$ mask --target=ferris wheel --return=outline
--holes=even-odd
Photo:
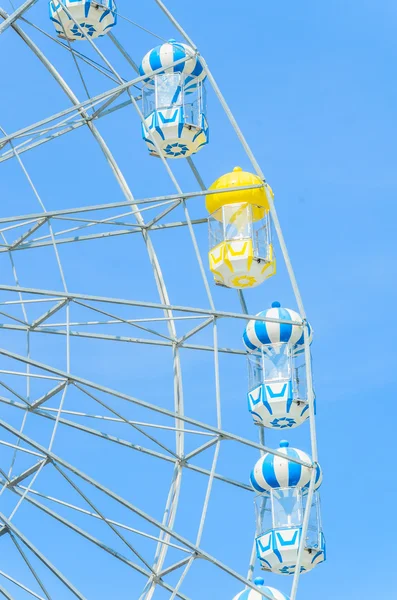
[[[0,315],[2,338],[0,345],[0,596],[11,600],[172,599],[296,600],[300,578],[326,560],[326,547],[321,521],[319,491],[323,476],[318,460],[311,354],[312,334],[275,207],[275,196],[200,50],[161,0],[142,3],[108,0],[20,0],[0,9],[0,34],[8,84],[3,92],[0,153],[4,194],[0,219]],[[222,170],[221,146],[225,139],[234,162]]]

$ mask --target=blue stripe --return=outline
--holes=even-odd
[[[318,551],[313,558],[311,562],[312,565],[318,557],[323,554],[323,553],[322,549],[321,551]]]
[[[277,546],[277,541],[276,536],[274,531],[273,530],[271,538],[272,542],[272,547],[273,553],[277,558],[282,565],[283,562],[283,558]]]
[[[321,541],[320,546],[323,550],[324,554],[324,562],[327,558],[327,548],[326,546],[324,534],[321,531],[320,536]]]
[[[263,321],[255,321],[254,328],[255,333],[257,337],[262,344],[270,344],[271,342],[267,329],[267,323]]]
[[[262,557],[259,557],[260,562],[262,563],[266,563],[267,567],[268,565],[268,570],[271,571],[272,569],[272,565],[266,560]]]
[[[288,461],[288,487],[296,487],[299,483],[301,478],[302,470],[302,465]],[[300,459],[298,453],[292,448],[288,448],[287,455],[293,458]]]
[[[267,454],[264,458],[262,464],[262,472],[264,479],[268,486],[272,488],[277,488],[281,486],[277,479],[274,466],[274,455]]]
[[[180,119],[178,126],[178,138],[182,139],[183,135],[184,126],[184,122],[181,120]]]
[[[247,347],[251,350],[255,350],[256,348],[256,346],[250,342],[247,332],[245,329],[243,336],[243,341],[246,346]]]
[[[296,346],[303,346],[304,344],[304,332],[302,329],[302,334],[298,341],[296,342]],[[309,343],[311,343],[310,340],[312,332],[310,325],[307,322],[307,326]]]
[[[293,399],[293,394],[292,381],[289,381],[288,384],[288,393],[286,407],[286,411],[288,415],[289,413],[292,405]]]
[[[305,412],[309,410],[309,406],[308,404],[304,407],[303,411],[302,411],[300,416],[302,417],[303,416]]]
[[[160,47],[158,47],[153,49],[149,56],[149,63],[152,70],[153,71],[154,71],[162,67],[162,65],[160,57]]]
[[[319,488],[317,487],[320,487],[319,483],[318,483],[322,475],[322,471],[320,465],[317,464],[316,471],[315,485],[314,488],[315,490]],[[307,493],[310,486],[310,481],[303,487],[302,488],[302,492],[306,494]]]
[[[195,82],[195,78],[190,75],[187,75],[185,78],[184,84],[187,89],[191,89],[192,85],[192,81],[193,82]],[[198,87],[197,86],[197,85],[198,84],[194,83],[194,88]]]
[[[194,137],[193,138],[192,142],[195,142],[198,137],[205,132],[201,131],[203,130],[198,130]],[[207,141],[207,140],[201,144],[200,144],[199,148],[200,147],[208,142]]]
[[[165,137],[161,127],[161,123],[159,121],[159,117],[162,114],[156,111],[155,111],[153,117],[154,115],[153,122],[154,128],[162,139],[165,140]]]
[[[100,24],[104,18],[109,14],[110,14],[111,10],[110,9],[106,9],[108,10],[105,10],[100,18],[100,22],[99,20]]]
[[[261,394],[262,398],[262,402],[264,406],[268,411],[270,415],[273,415],[273,412],[271,406],[268,399],[269,390],[269,386],[265,386],[263,383],[261,386],[264,391],[265,392]]]
[[[263,492],[265,491],[256,481],[253,470],[250,475],[250,480],[251,484],[255,490],[259,492]]]
[[[182,89],[180,85],[178,85],[175,90],[175,92],[171,102],[172,105],[178,102],[178,98],[181,93]]]
[[[197,82],[194,78],[191,83],[187,84],[185,84],[185,93],[189,94],[196,90],[198,86]]]
[[[173,44],[173,61],[175,62],[181,59],[186,57],[186,53],[184,49],[181,45],[177,44]],[[183,72],[186,63],[184,62],[183,62],[173,67],[174,72]]]
[[[297,340],[296,346],[300,346],[304,344],[304,332],[302,332],[302,334],[298,341]]]
[[[116,24],[116,20],[112,23],[111,23],[105,27],[103,31],[106,32],[106,30],[115,26]],[[102,37],[103,37],[102,33],[101,36]]]
[[[321,469],[319,465],[317,465],[316,470],[316,477],[315,484],[317,484],[320,478],[322,473],[321,474]]]
[[[293,327],[292,324],[280,324],[280,342],[284,342],[288,343],[292,336]],[[286,320],[291,320],[290,314],[288,310],[284,308],[278,308],[278,318]]]
[[[201,64],[199,60],[196,60],[196,65],[194,69],[191,74],[194,77],[198,77],[202,74],[203,70],[203,66]]]

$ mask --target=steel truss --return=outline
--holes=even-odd
[[[126,78],[121,76],[93,40],[86,40],[97,59],[86,56],[58,39],[52,39],[72,56],[84,82],[79,62],[97,71],[113,87],[84,101],[80,101],[51,61],[21,26],[30,27],[52,38],[29,19],[29,10],[37,0],[26,0],[11,14],[0,8],[0,35],[10,28],[37,57],[63,91],[71,104],[68,108],[27,127],[0,137],[0,163],[13,159],[18,162],[41,208],[40,212],[0,218],[0,253],[9,257],[15,285],[0,285],[0,312],[3,331],[26,336],[26,354],[17,354],[0,344],[0,356],[5,361],[0,371],[0,402],[9,414],[23,414],[22,425],[18,428],[2,418],[0,446],[13,453],[9,470],[0,466],[0,494],[15,501],[9,516],[0,511],[0,538],[9,539],[32,577],[36,589],[0,569],[6,587],[0,586],[0,594],[7,599],[15,598],[7,588],[22,590],[29,598],[53,600],[43,575],[50,572],[72,596],[84,600],[85,596],[69,579],[15,524],[15,516],[22,505],[32,507],[37,517],[42,513],[143,577],[140,600],[151,600],[158,587],[169,593],[169,597],[189,600],[182,590],[186,577],[196,562],[204,560],[253,590],[254,551],[245,577],[202,548],[202,538],[214,482],[252,492],[247,483],[222,474],[218,467],[220,449],[228,442],[262,452],[279,453],[265,445],[262,429],[257,443],[224,429],[222,424],[219,361],[221,355],[244,356],[242,349],[219,346],[219,321],[257,319],[248,312],[243,294],[239,293],[242,313],[222,311],[216,308],[194,232],[207,221],[203,218],[191,219],[188,207],[191,199],[211,194],[192,160],[187,160],[201,191],[183,192],[168,162],[161,159],[175,189],[174,194],[136,200],[122,172],[96,125],[98,120],[127,107],[133,108],[142,121],[143,117],[138,105],[143,77]],[[25,153],[82,127],[87,128],[99,146],[124,196],[123,201],[47,211],[21,158]],[[136,234],[143,239],[153,270],[159,297],[158,303],[69,292],[58,250],[59,245]],[[53,445],[58,431],[80,435],[141,454],[172,466],[172,478],[162,520],[157,519],[53,451]],[[81,377],[72,371],[70,343],[73,338],[165,348],[172,354],[174,381],[174,409],[138,398]],[[174,305],[170,302],[159,260],[152,243],[151,233],[184,227],[190,235],[208,301],[208,309]],[[185,415],[180,352],[188,349],[212,354],[215,383],[216,424],[212,425]],[[15,268],[14,253],[44,247],[52,247],[64,289],[55,291],[24,287]],[[310,355],[306,314],[272,198],[268,193],[272,219],[302,319],[297,324],[305,331],[305,349],[310,415],[312,470],[307,508],[312,504],[317,450]],[[180,534],[175,524],[180,502],[182,475],[186,470],[205,477],[206,488],[197,535],[193,541]],[[161,0],[153,0],[200,59],[212,87],[266,192],[266,180],[211,72],[195,45]],[[30,342],[43,334],[64,339],[66,348],[66,370],[32,359]],[[44,471],[60,478],[80,502],[72,502],[40,490],[37,485]],[[90,522],[102,522],[113,541],[113,547],[73,521],[75,515],[83,515]],[[50,425],[50,442],[42,443],[25,432],[31,420]],[[100,508],[100,497],[111,499],[136,521],[115,518]],[[64,403],[72,392],[88,400],[96,411],[70,410]],[[111,41],[131,68],[137,72],[136,62],[112,33]],[[303,548],[302,542],[290,599],[296,599]],[[152,560],[148,561],[140,550],[141,540],[153,544]],[[122,425],[124,438],[96,428]],[[198,343],[194,338],[204,331],[210,332],[211,344]],[[212,454],[210,469],[197,464],[197,458]],[[36,397],[30,388],[35,380],[47,388]],[[185,220],[174,221],[172,212],[182,207]],[[308,508],[305,513],[302,540],[306,538],[309,516]],[[22,379],[27,382],[26,393],[21,393],[18,383]],[[172,550],[177,558],[167,565],[167,558]],[[131,408],[139,410],[139,418],[131,418]],[[194,449],[186,452],[186,444],[194,439]],[[185,332],[178,335],[176,327],[182,324]],[[24,468],[18,467],[22,455]]]

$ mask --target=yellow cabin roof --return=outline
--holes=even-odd
[[[206,196],[206,209],[211,215],[224,206],[231,204],[249,204],[254,206],[253,213],[253,217],[254,221],[261,219],[265,213],[269,211],[269,204],[264,187],[235,191],[217,193]],[[235,167],[232,172],[223,175],[211,185],[210,190],[219,190],[228,189],[233,190],[233,188],[254,185],[263,184],[262,180],[256,175],[242,170],[241,167]],[[267,188],[273,196],[271,188],[268,185]]]

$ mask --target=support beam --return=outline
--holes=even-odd
[[[32,590],[20,582],[3,571],[0,570],[0,575],[12,583],[16,586],[23,590],[31,596],[37,599],[38,600],[45,600],[43,597],[37,594]]]
[[[12,533],[9,533],[11,539],[18,551],[22,558],[43,592],[47,600],[52,600],[52,599],[41,579],[28,558],[21,545]]]
[[[19,484],[25,479],[29,477],[43,467],[47,462],[47,458],[43,459],[45,460],[41,460],[27,469],[19,475],[13,478],[7,485],[7,487],[13,487]]]
[[[161,453],[123,439],[88,427],[79,423],[60,417],[58,423],[75,429],[80,432],[95,436],[105,441],[114,443],[127,448],[146,454],[151,457],[173,463],[177,463],[179,459]],[[227,484],[232,485],[253,493],[253,488],[247,484],[215,473],[214,478]],[[210,471],[202,467],[189,463],[187,457],[182,461],[185,468],[206,476],[210,476]],[[24,405],[7,399],[0,396],[0,402],[2,402],[26,411]],[[55,421],[56,417],[48,413],[41,409],[37,411],[32,411],[38,416]],[[17,449],[42,457],[43,456],[38,453],[17,447]],[[185,434],[190,432],[183,429]],[[169,429],[175,430],[174,427]]]
[[[147,409],[171,418],[177,421],[186,422],[197,427],[211,432],[225,440],[229,440],[238,442],[261,451],[269,453],[294,463],[302,465],[312,469],[313,465],[292,457],[286,455],[278,451],[209,425],[188,417],[185,415],[180,415],[163,407],[151,404],[128,395],[95,383],[77,376],[62,371],[56,368],[8,351],[0,348],[0,354],[7,356],[15,360],[39,369],[61,376],[62,378],[72,380],[77,383],[127,401]],[[21,434],[5,422],[0,419],[0,424],[6,429],[13,432],[17,437],[21,437]]]
[[[34,411],[57,394],[62,391],[67,384],[67,380],[59,384],[53,388],[48,392],[35,401],[31,404],[31,408],[30,410]]]
[[[47,221],[47,217],[36,222],[28,231],[23,234],[13,243],[9,246],[8,245],[8,250],[14,250],[19,246],[27,239],[36,231]]]
[[[36,0],[26,0],[23,4],[4,20],[0,25],[0,36],[5,31],[32,6],[38,1]]]
[[[0,419],[0,426],[47,456],[48,459],[62,466],[115,501],[129,510],[136,515],[165,533],[183,545],[190,550],[199,558],[207,560],[251,589],[257,590],[256,586],[232,569],[179,534],[174,530],[159,521],[94,479],[79,469],[53,453],[7,423]],[[41,560],[45,561],[51,570],[55,569],[54,565],[49,566],[47,563],[51,564],[15,527],[0,511],[0,520],[2,520],[5,526],[21,539]],[[272,600],[270,596],[261,590],[261,595],[270,600]],[[82,596],[76,594],[77,590],[74,592],[80,600],[87,600]],[[69,587],[69,581],[68,589],[75,590],[73,587]]]
[[[87,598],[81,594],[77,588],[55,567],[35,545],[2,513],[0,511],[0,520],[4,523],[6,528],[14,534],[17,538],[21,540],[26,547],[53,573],[69,590],[74,596],[80,600],[87,600]]]
[[[51,316],[55,314],[65,306],[69,301],[68,299],[64,299],[50,309],[40,317],[31,323],[33,324],[30,325],[30,329],[33,330],[35,329],[45,321],[49,319]]]
[[[291,321],[283,319],[272,318],[260,316],[215,310],[190,307],[177,305],[165,304],[125,299],[114,298],[75,293],[70,293],[63,291],[52,291],[20,286],[13,286],[0,284],[0,291],[37,295],[48,296],[59,298],[66,298],[72,301],[75,299],[90,302],[96,302],[110,304],[114,303],[125,306],[131,306],[147,308],[163,311],[168,310],[179,312],[184,312],[208,316],[215,316],[221,318],[233,318],[245,321],[252,320],[292,325],[303,326],[303,321]]]
[[[213,194],[238,192],[246,190],[257,189],[263,187],[262,183],[253,185],[236,187],[231,190],[226,188],[218,190],[213,190],[205,189],[201,191],[196,191],[150,197],[128,201],[82,206],[74,208],[68,208],[51,211],[46,211],[45,215],[47,219],[63,216],[71,216],[82,213],[122,208],[131,206],[165,202],[177,200],[202,197]],[[0,225],[15,222],[24,221],[28,222],[43,218],[43,213],[32,213],[25,215],[2,217],[0,219]],[[139,227],[139,223],[134,225]]]
[[[55,503],[84,515],[100,520],[101,519],[99,515],[77,506],[54,497],[41,493],[34,489],[30,488],[29,493]],[[115,526],[135,534],[157,542],[161,540],[158,538],[143,531],[129,526],[124,523],[111,519],[107,519]],[[169,546],[181,552],[189,553],[189,550],[179,545],[169,543]],[[18,486],[23,493],[27,488],[23,486]],[[0,478],[0,483],[4,483]]]
[[[132,561],[114,549],[105,544],[91,534],[54,511],[45,505],[33,498],[26,496],[25,501],[31,504],[46,514],[87,540],[106,552],[107,553],[146,577],[150,576],[150,572]],[[160,580],[159,585],[172,592],[173,591],[173,587]],[[180,594],[177,596],[184,600],[191,600],[184,595]],[[22,497],[22,492],[15,488],[13,491]],[[37,555],[28,544],[27,545],[23,538],[22,540],[33,553]]]

